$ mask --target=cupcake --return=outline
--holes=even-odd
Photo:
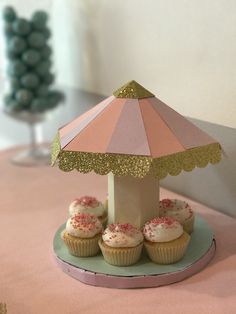
[[[96,255],[99,251],[99,247],[98,242],[101,237],[102,229],[102,224],[95,215],[80,213],[69,218],[66,224],[66,228],[62,234],[62,238],[70,253],[75,256],[82,257],[87,257]]]
[[[189,205],[189,204],[184,201],[175,199],[164,199],[159,202],[160,216],[169,216],[174,218],[179,221],[185,231],[190,234],[193,230],[194,224],[194,215],[193,211]]]
[[[91,214],[97,216],[98,218],[101,222],[103,226],[104,227],[105,227],[107,222],[107,211],[104,207],[103,204],[94,197],[88,196],[83,196],[81,197],[76,199],[70,204],[69,209],[69,215],[72,216],[79,213]]]
[[[99,240],[99,245],[102,252],[104,258],[106,262],[112,265],[119,266],[126,266],[134,264],[139,260],[141,255],[143,244],[143,236],[141,231],[132,225],[128,223],[124,224],[115,223],[109,225],[105,230],[102,235],[102,239]]]
[[[149,258],[154,262],[160,264],[171,264],[176,262],[180,260],[184,255],[189,243],[190,238],[189,234],[184,231],[182,225],[175,219],[171,217],[159,217],[151,220],[144,225],[143,232],[145,240],[144,245],[147,251]]]

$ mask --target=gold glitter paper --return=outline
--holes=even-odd
[[[120,176],[124,176],[129,175],[138,178],[144,178],[151,170],[157,179],[163,179],[169,174],[176,177],[182,170],[187,171],[191,171],[196,167],[204,167],[209,163],[215,164],[221,160],[221,147],[219,143],[214,143],[208,145],[191,149],[171,155],[153,159],[150,157],[115,154],[106,154],[96,153],[60,151],[58,155],[58,144],[53,145],[54,149],[52,151],[52,160],[58,159],[58,164],[60,169],[67,172],[76,169],[82,173],[87,173],[93,171],[98,174],[105,175],[111,172],[115,175]]]
[[[6,303],[2,303],[1,301],[0,306],[0,314],[6,314],[7,312],[7,308]]]
[[[132,80],[117,90],[113,92],[113,95],[117,97],[118,98],[129,98],[140,99],[145,98],[154,97],[154,95],[139,84],[136,81]]]
[[[64,171],[70,171],[76,168],[79,172],[86,173],[93,171],[98,174],[105,175],[111,172],[115,175],[120,176],[132,175],[133,177],[137,177],[141,178],[145,176],[149,171],[152,159],[149,157],[133,156],[127,155],[111,154],[89,153],[77,152],[61,151],[58,157],[59,161],[59,168]]]
[[[154,175],[160,179],[164,178],[169,174],[173,176],[177,176],[182,170],[187,171],[191,171],[196,167],[202,168],[207,166],[209,163],[214,164],[218,163],[221,159],[221,147],[219,143],[214,143],[208,145],[187,150],[186,151],[163,157],[154,159],[153,160],[152,164]]]
[[[56,161],[61,149],[60,144],[59,133],[57,133],[52,143],[51,150],[51,165],[55,165],[54,164]]]

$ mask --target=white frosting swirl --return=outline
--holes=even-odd
[[[80,213],[78,214],[73,216],[69,218],[66,224],[66,231],[72,236],[82,238],[91,238],[93,237],[102,231],[102,225],[101,223],[95,215]]]
[[[99,202],[96,198],[88,196],[84,196],[77,199],[76,199],[70,204],[69,209],[69,215],[72,216],[79,213],[84,213],[94,215],[98,217],[100,217],[104,215],[106,211],[106,210],[101,202]]]
[[[108,226],[103,233],[102,238],[105,244],[111,247],[134,247],[138,245],[142,242],[143,242],[143,235],[141,231],[129,223],[123,224],[115,223],[117,224],[112,224],[108,225]]]
[[[180,222],[182,224],[187,220],[193,216],[193,212],[191,208],[188,203],[182,200],[172,199],[164,199],[159,202],[160,216],[169,216],[174,218]]]
[[[152,242],[168,242],[176,239],[180,237],[183,233],[183,228],[181,224],[178,221],[171,217],[159,217],[151,220],[144,225],[143,232],[145,239]]]

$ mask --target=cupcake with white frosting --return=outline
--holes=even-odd
[[[62,234],[62,238],[68,249],[70,253],[75,256],[84,257],[93,256],[97,254],[99,250],[98,242],[101,237],[102,232],[103,228],[101,223],[95,215],[87,214],[83,213],[79,213],[69,218],[66,224],[66,228]]]
[[[141,231],[134,226],[128,223],[123,224],[117,223],[108,225],[102,235],[102,239],[99,240],[99,245],[101,249],[103,255],[106,262],[112,265],[119,266],[126,266],[134,264],[140,259],[143,245],[143,235]]]
[[[169,216],[174,218],[180,222],[186,232],[190,234],[193,230],[194,224],[194,214],[192,209],[188,203],[182,200],[174,199],[164,199],[159,202],[160,217],[161,216]]]
[[[151,260],[156,263],[161,264],[171,264],[176,262],[180,260],[184,255],[188,246],[190,238],[189,234],[184,231],[182,225],[175,219],[171,217],[159,217],[151,220],[144,225],[143,231],[144,239],[145,237],[144,245]]]
[[[106,208],[104,208],[103,204],[94,197],[90,196],[83,196],[81,197],[76,199],[70,204],[69,209],[69,215],[72,216],[79,213],[90,214],[97,216],[100,221],[105,228],[107,221],[107,212]]]

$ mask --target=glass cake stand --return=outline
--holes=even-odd
[[[31,113],[27,111],[15,112],[9,111],[5,109],[4,113],[14,119],[26,123],[28,126],[30,135],[30,139],[29,148],[21,151],[12,157],[11,158],[11,162],[18,165],[23,166],[31,166],[50,165],[50,149],[47,147],[38,144],[37,137],[37,129],[38,125],[47,119],[49,113]]]

